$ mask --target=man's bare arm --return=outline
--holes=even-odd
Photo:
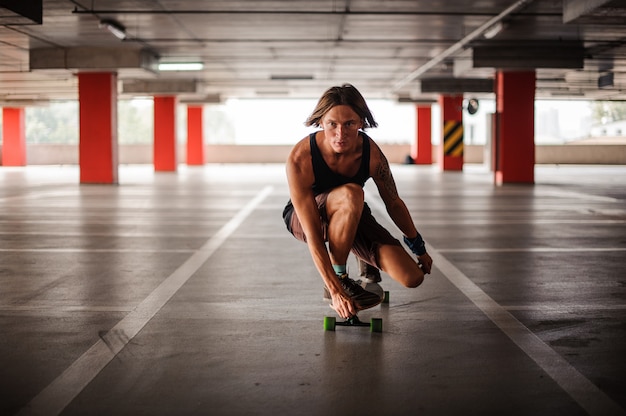
[[[339,314],[345,318],[355,315],[356,311],[353,303],[341,287],[337,278],[327,249],[322,231],[320,216],[312,189],[314,177],[307,152],[302,152],[303,144],[296,146],[290,155],[286,167],[291,199],[307,239],[307,244],[313,261],[333,299],[333,304]]]
[[[371,148],[376,149],[371,156],[371,162],[373,166],[373,178],[377,186],[382,199],[391,218],[408,240],[417,239],[423,243],[420,235],[404,202],[399,196],[396,185],[391,172],[388,161],[378,146],[374,145]],[[432,264],[432,260],[427,252],[422,254],[420,250],[420,254],[415,253],[422,268],[425,273],[430,273]]]
[[[372,145],[371,163],[373,164],[373,178],[377,186],[379,193],[385,204],[388,214],[404,235],[410,238],[414,237],[418,233],[408,210],[404,202],[400,197],[388,162],[386,158],[378,146]]]

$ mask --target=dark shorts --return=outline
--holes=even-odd
[[[378,248],[382,245],[390,245],[401,246],[400,241],[392,236],[385,228],[380,225],[372,215],[371,210],[365,203],[351,251],[359,258],[372,265],[380,269],[378,261]],[[283,216],[287,229],[297,239],[306,243],[306,237],[296,213],[290,200],[283,212]],[[328,219],[326,213],[325,205],[328,194],[324,193],[316,196],[316,200],[318,205],[324,238],[327,242],[327,237]]]

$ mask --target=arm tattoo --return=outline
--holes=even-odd
[[[392,200],[396,200],[399,198],[396,185],[393,178],[388,162],[385,156],[381,153],[381,160],[376,169],[377,175],[381,180],[385,189],[389,194]]]

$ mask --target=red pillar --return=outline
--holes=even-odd
[[[3,121],[2,136],[3,140],[2,147],[2,166],[26,166],[26,148],[25,125],[25,113],[24,108],[8,108],[3,108]]]
[[[417,139],[414,146],[412,146],[411,155],[416,164],[432,164],[432,113],[430,105],[416,105],[417,119]]]
[[[176,171],[177,167],[176,146],[176,97],[169,96],[154,97],[154,165],[155,171]]]
[[[498,116],[498,128],[496,140],[495,182],[499,185],[506,183],[534,183],[535,146],[534,141],[534,107],[536,80],[535,71],[513,71],[509,72],[499,71],[496,75],[496,109]]]
[[[203,128],[203,106],[193,106],[189,105],[187,108],[187,165],[204,165],[204,151]]]
[[[442,126],[442,138],[439,153],[439,164],[443,170],[453,170],[455,171],[463,169],[463,140],[464,136],[463,131],[463,95],[458,95],[450,96],[442,95],[439,99],[439,103],[441,108],[443,125]]]
[[[113,184],[118,183],[118,154],[117,131],[117,75],[113,73],[78,73],[79,105],[79,149],[80,183],[102,183]]]

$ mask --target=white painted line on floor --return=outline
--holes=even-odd
[[[566,191],[555,188],[545,187],[545,191],[539,193],[539,197],[550,196],[555,196],[561,198],[570,198],[579,199],[587,201],[605,202],[614,203],[618,203],[623,202],[616,198],[596,195],[591,194],[572,191]]]
[[[197,226],[193,231],[195,235],[190,232],[135,232],[116,232],[114,229],[108,232],[88,233],[90,237],[103,237],[126,238],[156,238],[160,237],[181,238],[187,238],[192,237],[202,238],[206,237],[206,231],[204,231]],[[21,236],[29,236],[33,235],[42,237],[44,236],[68,238],[69,237],[84,237],[86,233],[82,231],[78,231],[74,232],[70,231],[52,231],[48,232],[42,231],[0,231],[0,235]],[[214,224],[216,228],[223,223],[223,220]],[[8,251],[13,249],[0,249],[3,251]]]
[[[59,304],[56,302],[47,302],[30,303],[25,305],[0,305],[0,311],[7,313],[24,313],[26,314],[33,313],[40,317],[42,312],[46,312],[47,316],[55,314],[65,314],[69,312],[85,312],[89,313],[94,312],[130,312],[135,308],[130,306],[105,306],[65,305]]]
[[[541,253],[561,253],[582,252],[586,253],[591,252],[621,252],[626,251],[626,247],[610,247],[602,248],[598,247],[592,248],[587,247],[573,248],[540,247],[526,247],[524,248],[459,248],[439,249],[439,253],[502,253],[519,252],[530,253],[534,252]]]
[[[502,307],[508,311],[518,311],[541,312],[555,314],[569,315],[573,313],[586,313],[586,314],[603,311],[619,311],[626,310],[626,305],[618,304],[607,305],[593,304],[590,303],[586,304],[577,303],[573,304],[561,303],[555,304],[540,304],[512,305],[503,305]]]
[[[143,328],[187,281],[213,254],[272,191],[274,187],[268,186],[261,191],[197,251],[165,280],[132,311],[70,366],[58,377],[35,397],[17,415],[58,415]]]
[[[428,251],[437,269],[466,296],[503,332],[522,350],[532,359],[564,390],[590,415],[625,415],[626,411],[579,372],[555,351],[540,339],[510,313],[491,298],[434,248],[429,246]]]
[[[55,219],[52,215],[45,214],[48,219],[41,218],[29,220],[24,218],[19,220],[20,225],[46,225],[50,224],[55,225],[81,226],[90,225],[106,225],[110,226],[113,221],[118,226],[128,226],[149,225],[154,224],[155,218],[139,218],[135,219],[131,218],[95,218],[82,220],[73,218],[69,219],[65,218]],[[209,227],[217,225],[219,221],[206,221],[201,218],[203,214],[196,214],[196,218],[192,219],[175,221],[167,219],[158,219],[159,224],[166,226],[179,226],[190,225],[205,226]],[[9,220],[0,220],[0,224],[14,225],[16,221],[14,218]],[[214,212],[207,211],[206,215],[214,216]],[[231,207],[229,211],[234,211],[240,207]],[[223,215],[218,218],[227,218],[227,215]]]
[[[571,224],[584,225],[609,225],[616,224],[620,225],[626,223],[626,219],[600,219],[596,220],[583,218],[561,219],[538,219],[522,218],[506,220],[507,219],[486,218],[482,219],[470,218],[464,219],[457,216],[453,218],[446,218],[442,215],[438,214],[438,218],[431,220],[425,215],[413,219],[426,224],[430,227],[435,226],[466,225],[526,225],[530,224],[541,225]]]
[[[17,252],[40,253],[193,253],[194,249],[133,249],[129,248],[109,249],[96,249],[74,248],[55,248],[11,249],[0,249],[0,252]]]

